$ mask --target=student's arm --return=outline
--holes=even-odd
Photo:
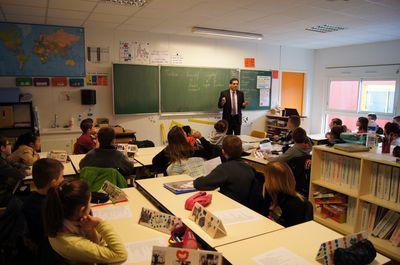
[[[132,161],[131,161],[123,154],[119,151],[117,151],[118,155],[120,156],[119,161],[119,168],[122,175],[127,176],[133,175],[135,172],[134,166]]]
[[[277,161],[282,162],[286,162],[295,157],[296,156],[296,152],[294,148],[292,147],[286,151],[286,152],[282,154],[277,157],[272,157],[268,158],[268,161],[271,162]]]
[[[17,179],[21,180],[25,178],[25,174],[21,171],[13,167],[5,160],[1,158],[0,159],[0,175],[5,177],[9,177],[13,179]]]
[[[63,242],[59,242],[59,246],[54,248],[60,252],[60,254],[68,259],[79,262],[90,263],[109,263],[122,262],[127,259],[128,255],[122,240],[119,236],[113,229],[111,225],[105,221],[103,221],[97,225],[96,230],[100,235],[107,245],[105,246],[95,243],[88,239],[82,237],[78,240]]]
[[[223,169],[222,165],[218,165],[209,175],[202,177],[196,178],[193,182],[194,187],[198,190],[205,190],[203,191],[209,190],[213,190],[223,185],[227,179],[227,177]]]
[[[170,163],[169,159],[167,155],[166,148],[165,148],[155,156],[152,160],[152,164],[155,168],[157,170],[161,172],[165,172],[167,168]]]
[[[34,162],[38,160],[39,159],[39,155],[32,149],[27,149],[21,154],[20,158],[23,162],[25,164],[29,166],[32,166]]]
[[[202,157],[208,160],[222,155],[222,152],[220,147],[212,144],[207,140],[203,137],[202,137],[199,139],[204,149],[203,151],[202,149],[203,155],[199,155]]]

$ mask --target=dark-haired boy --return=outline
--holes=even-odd
[[[108,127],[104,127],[99,130],[98,134],[99,148],[94,149],[87,153],[85,157],[81,160],[79,166],[81,167],[79,168],[88,167],[113,168],[118,170],[123,176],[128,176],[133,175],[135,171],[133,163],[121,152],[116,149],[115,144],[115,139],[116,137],[115,132],[112,128]]]
[[[297,128],[293,130],[292,136],[294,143],[295,144],[286,151],[286,152],[281,155],[277,157],[273,157],[265,156],[265,160],[266,159],[271,162],[274,161],[286,162],[292,159],[292,158],[305,156],[310,154],[312,147],[306,134],[305,130],[300,127]]]
[[[227,161],[217,166],[209,175],[195,179],[193,182],[194,186],[197,190],[213,190],[219,187],[221,193],[242,204],[248,206],[250,198],[253,194],[251,194],[252,186],[256,180],[254,169],[246,163],[241,160],[242,148],[242,142],[239,137],[229,135],[224,138],[222,145],[222,152]]]
[[[82,131],[82,135],[78,138],[76,143],[74,145],[74,149],[73,153],[76,154],[85,154],[96,147],[96,132],[93,126],[93,119],[90,118],[82,120],[80,127]]]
[[[36,188],[25,201],[22,208],[22,211],[26,219],[28,227],[29,237],[33,242],[39,245],[45,237],[42,218],[42,210],[47,193],[50,188],[58,187],[64,181],[63,173],[64,167],[62,163],[54,159],[48,158],[43,158],[38,160],[33,164],[32,171],[32,177]]]

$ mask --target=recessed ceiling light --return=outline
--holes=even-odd
[[[341,26],[326,24],[322,25],[319,25],[306,28],[305,30],[310,31],[312,31],[320,33],[326,33],[338,31],[346,29],[345,27]]]
[[[112,3],[124,6],[132,6],[141,7],[148,3],[151,0],[103,0],[103,2]]]

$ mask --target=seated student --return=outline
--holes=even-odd
[[[26,166],[32,166],[34,162],[40,158],[37,152],[40,151],[41,146],[40,141],[40,137],[32,133],[26,133],[19,136],[16,142],[14,148],[14,152],[7,159],[13,163],[19,163]]]
[[[75,264],[86,263],[92,264],[97,263],[111,263],[122,262],[127,259],[127,252],[121,239],[109,223],[99,218],[90,215],[90,203],[91,195],[88,184],[80,180],[76,179],[69,182],[65,182],[58,187],[49,189],[44,210],[44,227],[49,239],[51,247],[59,254],[70,262]]]
[[[357,133],[360,134],[367,133],[368,127],[368,119],[365,117],[359,117],[356,124],[357,128]]]
[[[37,191],[33,191],[25,201],[22,207],[22,211],[26,220],[28,228],[28,237],[37,247],[41,247],[47,242],[47,237],[45,236],[42,218],[42,212],[47,193],[50,188],[58,187],[64,181],[63,173],[64,167],[62,163],[54,159],[48,158],[44,158],[36,161],[33,165],[32,172],[32,177]]]
[[[168,156],[171,163],[166,170],[168,175],[172,175],[187,174],[193,177],[198,177],[198,169],[204,166],[204,159],[200,157],[193,157],[195,150],[188,140],[185,136],[185,132],[177,126],[178,129],[170,130],[168,134]]]
[[[400,116],[396,116],[394,117],[393,118],[393,122],[398,124],[399,126],[400,124]]]
[[[396,124],[398,123],[393,123],[389,122],[385,124],[384,128],[384,132],[385,136],[388,140],[390,143],[390,145],[399,146],[400,146],[400,125]]]
[[[82,131],[82,135],[79,137],[74,145],[74,149],[73,153],[76,154],[85,154],[96,147],[96,131],[93,126],[93,120],[90,118],[88,118],[81,121],[80,127]]]
[[[210,137],[210,143],[215,145],[222,146],[222,143],[224,138],[227,134],[228,127],[228,123],[227,121],[222,119],[223,120],[220,120],[216,123],[214,125],[214,130],[211,132]]]
[[[367,117],[368,117],[368,127],[374,127],[376,128],[375,131],[377,134],[383,134],[383,129],[376,123],[377,117],[377,115],[373,113],[369,113]]]
[[[8,143],[7,139],[1,135],[0,137],[0,183],[0,207],[5,207],[12,192],[19,181],[25,178],[25,174],[24,170],[16,168],[5,159],[11,152],[11,147]]]
[[[332,118],[332,119],[329,124],[328,127],[329,125],[329,129],[331,129],[335,126],[337,125],[342,126],[343,124],[342,120],[338,118]]]
[[[328,137],[329,144],[332,145],[340,143],[344,143],[344,141],[340,138],[340,134],[346,132],[346,127],[341,125],[336,125],[332,127]]]
[[[241,160],[242,148],[242,142],[238,136],[227,135],[224,139],[222,145],[222,152],[227,161],[217,166],[209,175],[195,179],[193,182],[194,186],[197,190],[204,190],[202,191],[213,190],[219,188],[221,193],[242,204],[247,206],[252,195],[252,186],[256,181],[254,169],[248,164]]]
[[[307,207],[303,197],[295,190],[296,185],[294,176],[290,168],[286,163],[279,162],[269,162],[265,167],[264,173],[265,181],[263,190],[263,194],[267,208],[269,212],[268,216],[280,224],[286,227],[295,225],[309,220],[305,220],[307,211]]]
[[[300,127],[301,121],[300,117],[298,116],[293,115],[288,118],[287,128],[288,126],[289,130],[289,131],[284,138],[283,140],[282,138],[282,144],[291,144],[293,143],[293,139],[292,136],[293,132],[296,128]]]
[[[293,158],[305,156],[310,154],[312,148],[311,145],[308,140],[305,130],[300,127],[294,130],[292,136],[293,134],[293,137],[294,145],[287,150],[286,152],[281,155],[277,157],[271,157],[267,155],[266,154],[264,158],[268,160],[270,162],[275,161],[286,162],[292,159]]]
[[[190,126],[187,125],[182,127],[183,131],[186,133],[186,137],[187,141],[192,146],[196,146],[196,140],[192,135],[192,130]]]
[[[123,176],[128,176],[133,175],[135,171],[133,163],[121,152],[116,149],[115,144],[115,132],[112,128],[108,127],[104,127],[99,130],[98,134],[99,148],[94,149],[88,152],[85,157],[81,160],[79,164],[80,168],[87,167],[113,168],[118,170]]]
[[[183,129],[177,126],[175,126],[169,131],[168,135],[171,135],[172,139],[172,142],[169,142],[167,147],[165,148],[152,159],[152,163],[154,168],[159,172],[166,172],[167,168],[171,163],[171,153],[174,153],[174,148],[178,148],[177,147],[179,143],[177,139],[182,139],[181,135],[184,135],[186,139],[186,134]],[[187,157],[199,157],[203,158],[207,160],[216,157],[220,155],[219,150],[213,145],[209,142],[198,132],[194,132],[193,136],[201,142],[202,148],[196,148],[191,145],[191,154]]]

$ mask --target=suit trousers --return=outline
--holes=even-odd
[[[229,123],[227,134],[230,135],[234,134],[235,135],[240,135],[241,131],[241,124],[240,115],[229,115],[228,120],[228,125]]]

